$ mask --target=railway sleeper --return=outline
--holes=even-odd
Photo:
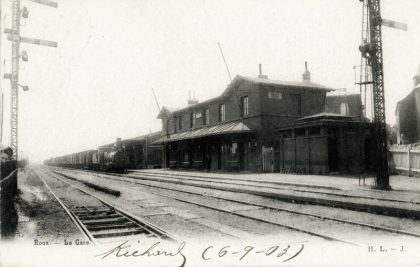
[[[90,231],[97,231],[115,229],[122,229],[126,228],[135,227],[136,225],[135,223],[131,222],[122,224],[102,225],[93,225],[87,226],[87,229]]]
[[[102,225],[111,224],[115,223],[128,222],[129,220],[123,217],[120,217],[116,218],[109,218],[101,219],[85,220],[87,221],[82,220],[82,223],[86,225],[86,226],[91,225]]]
[[[98,219],[113,218],[117,218],[121,217],[121,215],[114,213],[116,214],[106,214],[84,215],[82,216],[78,215],[79,219],[83,221]]]
[[[76,216],[81,217],[85,216],[89,216],[106,215],[111,215],[116,213],[104,212],[73,212]]]
[[[115,230],[106,231],[106,230],[99,232],[92,233],[93,237],[96,238],[105,238],[110,237],[125,236],[149,233],[149,232],[142,228],[133,228],[135,229],[117,230],[113,231]]]

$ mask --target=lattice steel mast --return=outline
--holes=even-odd
[[[20,0],[14,0],[12,4],[12,30],[13,34],[12,39],[12,57],[11,82],[11,140],[11,147],[13,151],[13,155],[17,161],[18,157],[18,82],[19,78],[20,42]]]
[[[11,147],[13,151],[13,156],[17,161],[18,159],[18,94],[19,80],[19,63],[21,56],[26,58],[23,60],[27,60],[27,54],[24,52],[20,53],[20,43],[22,42],[53,47],[57,47],[57,43],[43,40],[28,38],[20,36],[20,16],[28,17],[28,13],[26,8],[20,10],[20,0],[12,0],[12,28],[10,29],[5,28],[5,33],[9,34],[7,39],[12,42],[12,60],[11,73],[5,74],[5,78],[9,78],[11,82],[11,137]],[[47,0],[29,0],[40,4],[57,8],[57,3]],[[28,90],[28,86],[22,86],[24,90]]]
[[[364,11],[367,7],[367,21],[362,23],[366,28],[366,40],[359,48],[362,53],[362,57],[366,59],[365,64],[366,70],[370,66],[373,90],[373,111],[374,133],[376,148],[376,163],[377,173],[376,186],[381,189],[386,190],[390,190],[389,178],[387,140],[386,131],[385,104],[384,83],[383,61],[382,38],[382,25],[405,30],[407,29],[406,25],[400,23],[382,19],[380,9],[380,0],[358,0],[364,4]],[[365,85],[371,82],[365,81]],[[362,65],[361,71],[364,69]],[[363,20],[366,18],[363,15]]]

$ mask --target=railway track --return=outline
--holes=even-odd
[[[254,187],[270,189],[277,189],[286,188],[291,191],[307,193],[313,193],[325,195],[342,197],[349,198],[357,198],[371,200],[389,201],[401,203],[417,204],[420,205],[419,201],[412,200],[412,201],[397,199],[379,197],[375,197],[359,195],[351,195],[343,193],[336,193],[342,191],[342,190],[338,188],[325,186],[310,186],[299,184],[277,182],[261,181],[257,181],[249,179],[237,178],[228,178],[208,177],[179,174],[168,174],[149,172],[148,173],[132,172],[132,173],[124,176],[131,177],[138,177],[144,179],[153,178],[174,179],[180,179],[188,181],[195,181],[226,185],[252,186]],[[293,187],[307,187],[316,189],[318,190],[308,189],[297,189]],[[228,182],[233,181],[235,182]],[[239,183],[244,182],[246,183]]]
[[[258,204],[244,200],[237,200],[230,198],[215,196],[208,193],[203,193],[193,192],[189,190],[177,189],[172,187],[166,186],[162,183],[159,185],[140,181],[132,178],[126,179],[128,178],[117,178],[107,174],[105,177],[111,179],[133,183],[152,188],[162,189],[177,193],[181,193],[226,201],[268,209],[275,211],[287,212],[288,213],[311,217],[321,221],[327,220],[343,224],[351,225],[383,232],[420,238],[420,234],[381,226],[330,217],[313,213],[303,212],[295,210],[279,208],[274,206]],[[333,236],[315,232],[307,229],[303,229],[292,225],[283,224],[260,218],[245,215],[237,212],[227,211],[222,208],[213,207],[204,203],[200,203],[192,201],[188,198],[159,193],[148,191],[150,193],[169,198],[182,202],[215,210],[258,221],[272,224],[286,228],[320,237],[327,240],[332,240],[347,243],[353,243]],[[103,178],[105,176],[97,175]]]
[[[150,223],[124,211],[110,204],[98,197],[91,194],[85,190],[74,185],[50,173],[42,171],[35,171],[47,188],[60,204],[76,225],[85,237],[88,240],[94,244],[110,242],[126,238],[135,238],[153,240],[158,240],[162,239],[172,241],[179,241],[179,238]],[[77,204],[65,197],[61,198],[54,192],[45,180],[45,175],[58,180],[87,197],[94,199],[94,205]]]
[[[260,188],[281,190],[278,192],[271,192],[259,191],[254,189],[255,185],[236,183],[234,184],[240,187],[232,187],[233,183],[226,183],[222,181],[215,181],[209,178],[204,184],[199,181],[191,181],[192,179],[188,177],[184,178],[165,177],[160,175],[151,176],[141,175],[132,175],[112,174],[112,176],[161,182],[164,183],[170,183],[178,185],[187,185],[202,188],[220,190],[230,192],[245,193],[253,194],[264,197],[272,198],[291,203],[312,204],[365,212],[376,214],[381,214],[398,217],[411,218],[420,219],[420,211],[400,208],[397,204],[407,205],[412,207],[420,205],[420,202],[386,198],[363,196],[308,190],[295,190],[283,187],[257,186]],[[92,173],[97,176],[97,172],[89,171],[82,171]],[[290,194],[290,191],[294,191],[299,194]],[[101,172],[104,175],[110,175],[109,173]],[[384,206],[385,203],[395,206]]]
[[[272,225],[297,232],[303,233],[308,235],[313,236],[329,241],[334,241],[352,245],[356,245],[356,244],[331,236],[322,234],[297,227],[292,226],[274,222],[272,221],[262,219],[251,216],[244,215],[237,212],[231,211],[227,211],[222,208],[218,208],[196,202],[179,197],[169,196],[165,194],[161,194],[154,192],[147,192],[154,195],[179,201],[185,203],[194,205],[220,212],[226,213],[237,216],[242,218],[260,222]],[[158,187],[163,189],[170,190],[166,188],[162,187]],[[183,191],[177,190],[172,190],[173,191],[181,192]],[[234,237],[236,235],[230,235]],[[151,187],[156,187],[155,185]],[[129,182],[131,181],[126,181]]]

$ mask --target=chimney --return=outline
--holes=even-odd
[[[419,66],[419,71],[413,76],[414,88],[420,87],[420,64]]]
[[[188,106],[192,106],[193,105],[198,104],[198,102],[195,98],[195,92],[193,98],[191,98],[191,95],[189,91],[189,93]]]
[[[263,65],[259,64],[259,73],[258,78],[266,79],[269,77],[267,75],[263,75],[262,72],[262,66]]]
[[[303,76],[303,82],[310,82],[310,72],[308,70],[308,66],[306,60],[305,62],[305,70],[302,76]]]
[[[118,148],[122,147],[122,139],[120,138],[116,138],[116,141],[114,145],[114,148]]]

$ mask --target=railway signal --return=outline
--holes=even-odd
[[[13,157],[18,161],[18,87],[21,86],[25,92],[29,89],[28,87],[19,85],[19,60],[28,61],[28,55],[26,51],[20,52],[20,42],[46,46],[57,47],[57,43],[55,42],[44,40],[29,38],[20,36],[20,17],[28,18],[29,12],[26,7],[20,9],[20,0],[12,0],[12,29],[5,28],[5,33],[8,34],[7,39],[12,42],[12,66],[10,74],[5,74],[5,78],[9,78],[11,81],[11,147],[13,151]],[[31,0],[29,1],[52,7],[57,7],[57,3],[47,0]]]
[[[362,89],[363,85],[366,91],[366,85],[371,84],[373,89],[373,110],[374,132],[376,148],[377,170],[376,186],[380,189],[386,190],[390,190],[388,166],[388,155],[386,131],[385,108],[384,80],[383,61],[382,38],[382,32],[381,25],[403,30],[407,30],[407,25],[405,24],[389,20],[381,19],[380,0],[358,0],[363,3],[362,36],[362,44],[359,48],[362,54],[361,65],[361,78],[359,83]]]

